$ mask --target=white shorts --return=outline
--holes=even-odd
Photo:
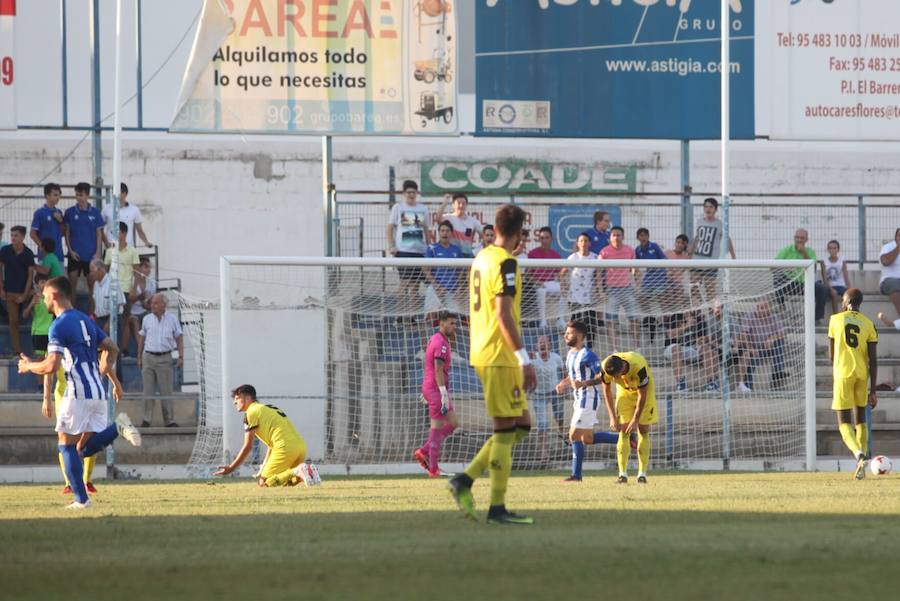
[[[580,429],[593,429],[594,425],[598,423],[597,415],[597,411],[590,407],[582,408],[577,406],[574,410],[570,425],[571,428]]]
[[[436,312],[442,310],[446,310],[453,313],[460,313],[461,305],[458,298],[451,293],[445,293],[443,298],[439,297],[433,286],[429,285],[426,289],[425,298],[425,312]]]
[[[699,359],[699,353],[696,348],[689,346],[675,344],[671,344],[664,349],[664,357],[671,362],[674,347],[679,346],[681,350],[683,359],[685,361],[695,361]]]
[[[88,432],[96,433],[105,429],[109,423],[107,417],[107,401],[103,399],[80,399],[65,398],[60,402],[55,431],[71,435],[76,435]]]

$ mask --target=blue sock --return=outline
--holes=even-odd
[[[83,457],[89,457],[99,452],[112,443],[118,435],[117,425],[113,423],[105,429],[92,435],[84,446],[81,453]]]
[[[79,455],[75,444],[67,445],[59,444],[58,447],[60,453],[62,454],[65,470],[76,500],[84,504],[88,499],[88,495],[83,480],[83,464],[82,459]]]
[[[572,443],[573,456],[572,467],[572,476],[576,478],[582,478],[582,467],[585,454],[585,446],[583,442],[579,440]]]
[[[593,432],[593,444],[617,444],[618,440],[618,433],[608,432]]]

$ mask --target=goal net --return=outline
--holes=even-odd
[[[552,390],[565,373],[551,364],[566,358],[565,323],[572,318],[590,327],[589,344],[601,359],[614,352],[637,351],[647,359],[654,381],[659,420],[652,434],[652,463],[655,468],[813,469],[815,454],[815,388],[812,271],[811,262],[520,260],[523,274],[522,333],[526,348],[542,365],[537,391],[529,395],[533,434],[517,446],[513,459],[518,470],[563,467],[571,458],[566,441],[572,409],[571,393],[559,395]],[[460,316],[452,351],[449,388],[460,426],[443,444],[442,463],[453,469],[468,461],[491,433],[479,379],[469,364],[468,260],[222,257],[221,299],[217,304],[182,300],[183,319],[194,328],[187,333],[191,350],[205,374],[198,437],[190,465],[199,472],[234,456],[242,441],[241,415],[231,406],[229,391],[240,384],[254,384],[263,403],[277,406],[290,417],[307,441],[310,457],[317,462],[378,470],[418,469],[411,454],[425,442],[431,422],[421,396],[425,347],[437,329],[440,310]],[[615,445],[589,445],[586,460],[597,467],[615,465]],[[607,429],[609,420],[601,403],[597,429]]]

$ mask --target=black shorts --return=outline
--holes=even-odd
[[[422,280],[421,269],[420,267],[398,267],[398,271],[401,281],[412,282],[417,282]],[[396,258],[417,258],[422,259],[424,255],[416,253],[397,251],[395,255]]]
[[[47,350],[49,340],[48,335],[32,335],[31,337],[33,350],[36,352],[41,352],[45,354]]]
[[[719,269],[691,269],[690,271],[691,275],[699,277],[709,278],[713,278],[717,277]]]
[[[90,261],[76,260],[71,254],[67,254],[67,273],[78,272],[86,277],[89,277],[90,269]]]

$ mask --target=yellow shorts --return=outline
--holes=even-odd
[[[524,376],[521,367],[500,367],[476,366],[475,369],[482,383],[483,387],[487,413],[489,417],[520,417],[528,408],[524,387]]]
[[[632,420],[637,406],[638,397],[638,393],[627,391],[619,388],[616,400],[616,409],[619,419],[619,423],[626,424]],[[655,395],[655,391],[651,390],[647,398],[639,420],[639,425],[651,425],[657,423],[659,418]]]
[[[305,460],[307,450],[305,441],[301,440],[282,446],[272,448],[268,460],[263,469],[260,475],[263,478],[268,478],[274,476],[299,465]]]
[[[868,401],[868,384],[865,379],[855,378],[849,379],[835,379],[833,383],[833,397],[832,410],[848,410],[857,407],[864,407]]]

